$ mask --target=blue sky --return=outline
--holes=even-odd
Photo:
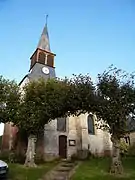
[[[74,73],[75,74],[84,73],[82,74],[90,73],[93,78],[99,73],[103,72],[111,63],[118,67],[131,72],[135,70],[135,0],[69,0],[65,1],[61,0],[41,0],[37,1],[31,0],[0,0],[0,70],[0,74],[9,79],[15,79],[18,83],[29,70],[30,62],[29,58],[35,50],[41,33],[45,23],[45,14],[49,13],[48,27],[52,52],[56,53],[55,63],[57,76],[63,77],[64,76],[70,76]]]

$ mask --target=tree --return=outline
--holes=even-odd
[[[10,81],[6,79],[4,79],[1,75],[0,78],[0,123],[5,123],[3,124],[11,122],[14,117],[14,115],[15,115],[18,108],[20,97],[19,88],[17,84],[16,85],[15,81]],[[10,137],[9,144],[9,149],[13,148],[12,147],[12,142]]]
[[[75,110],[75,115],[79,116],[80,114],[85,113],[90,113],[90,112],[94,113],[97,106],[95,108],[96,102],[96,98],[95,89],[96,89],[89,74],[85,75],[80,74],[78,75],[74,75],[74,73],[72,78],[67,80],[68,84],[70,84],[70,96],[69,101],[70,111],[71,113],[73,108],[73,113]]]
[[[127,131],[127,124],[128,118],[131,114],[134,115],[135,113],[135,95],[134,78],[134,74],[128,74],[119,69],[115,68],[114,69],[112,65],[108,71],[104,71],[104,73],[98,75],[97,92],[97,106],[95,110],[98,120],[99,123],[100,121],[100,128],[107,129],[108,129],[111,135],[111,140],[113,144],[113,148],[112,163],[110,171],[112,173],[122,173],[123,170],[121,161],[120,156],[120,139],[123,138]],[[102,126],[101,124],[101,119],[103,122]]]
[[[46,83],[43,79],[39,79],[38,81],[33,81],[26,85],[23,89],[22,97],[21,98],[19,107],[17,111],[16,116],[13,120],[14,125],[15,125],[23,130],[27,131],[28,137],[28,143],[26,155],[25,165],[28,166],[36,166],[34,161],[35,149],[35,144],[37,137],[40,132],[44,130],[44,125],[48,123],[50,121],[59,117],[62,117],[72,115],[70,114],[75,115],[78,110],[80,109],[79,107],[80,99],[75,99],[78,97],[77,90],[74,83],[73,83],[69,80],[65,78],[65,79],[62,80],[58,79],[59,80],[55,79],[48,80]]]
[[[135,114],[135,99],[134,74],[128,74],[119,69],[115,68],[111,66],[108,71],[104,71],[104,73],[98,75],[98,81],[94,86],[89,75],[82,75],[76,76],[72,79],[70,81],[74,88],[72,93],[74,94],[73,103],[73,107],[76,106],[76,115],[83,113],[94,113],[97,117],[97,127],[104,130],[108,130],[111,135],[111,140],[113,144],[113,150],[112,163],[110,172],[118,173],[122,173],[122,166],[120,156],[120,139],[124,137],[127,132],[128,117],[132,115],[132,119]]]
[[[25,165],[28,166],[36,166],[34,161],[35,149],[35,144],[37,137],[40,132],[44,130],[44,125],[48,123],[50,121],[55,119],[59,117],[64,117],[72,115],[79,115],[81,112],[81,108],[82,110],[84,100],[83,99],[87,97],[87,92],[90,96],[90,93],[93,94],[93,86],[90,78],[86,80],[82,75],[78,75],[80,76],[75,76],[71,79],[51,79],[45,82],[42,78],[37,81],[33,81],[26,85],[23,89],[23,91],[19,107],[15,117],[12,122],[18,127],[23,130],[27,131],[28,137],[28,143],[26,155]],[[83,82],[86,86],[85,87],[86,92],[85,94],[82,88],[83,88]]]
[[[19,87],[18,86],[14,81],[10,81],[5,79],[1,76],[0,77],[0,123],[4,123],[11,122],[14,116],[15,115],[18,108],[19,103],[20,99]]]

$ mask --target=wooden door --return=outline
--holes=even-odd
[[[62,135],[60,136],[59,137],[59,156],[62,158],[67,158],[67,136],[63,135]]]

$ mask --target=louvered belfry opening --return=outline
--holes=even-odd
[[[55,66],[54,65],[54,56],[50,55],[48,55],[47,58],[47,65],[51,67]]]
[[[38,58],[38,62],[42,64],[45,64],[46,58],[46,54],[43,52],[39,52]]]

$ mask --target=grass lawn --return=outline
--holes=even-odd
[[[73,177],[72,180],[135,180],[135,158],[133,158],[129,157],[131,158],[126,158],[122,159],[124,167],[124,174],[120,176],[117,176],[111,175],[108,173],[108,169],[110,161],[109,159],[105,158],[95,158],[88,160],[90,161],[85,161],[80,165],[76,171],[76,172]]]
[[[43,177],[44,174],[51,169],[58,163],[56,162],[52,162],[50,163],[46,163],[42,165],[38,165],[37,168],[27,168],[22,165],[18,164],[9,164],[9,180],[37,180]]]

